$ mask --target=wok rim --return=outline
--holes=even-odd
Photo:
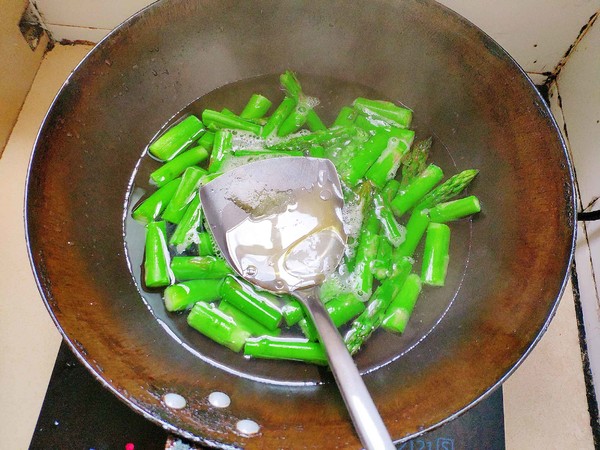
[[[51,295],[42,284],[40,268],[36,267],[30,235],[29,216],[31,215],[29,199],[31,195],[32,177],[32,168],[40,147],[40,143],[50,117],[54,115],[55,105],[68,87],[72,78],[102,47],[108,41],[148,11],[170,0],[156,0],[130,16],[112,30],[93,47],[79,62],[69,74],[54,97],[39,127],[28,163],[25,184],[23,213],[24,217],[24,226],[27,254],[37,288],[52,320],[70,349],[79,361],[92,376],[129,408],[164,429],[188,440],[215,448],[234,449],[239,447],[194,434],[163,419],[148,412],[142,407],[125,396],[94,367],[88,361],[76,343],[71,339],[58,320],[49,299]],[[546,332],[557,311],[561,299],[569,282],[576,244],[577,234],[577,194],[573,164],[565,139],[552,112],[549,105],[525,71],[505,49],[479,27],[450,8],[435,1],[426,0],[425,3],[433,4],[458,20],[466,27],[473,29],[489,43],[504,58],[508,60],[521,77],[525,78],[526,83],[536,99],[541,100],[542,107],[551,128],[559,141],[568,175],[570,201],[566,205],[571,216],[570,224],[571,240],[568,254],[564,266],[564,275],[555,298],[547,304],[552,306],[544,323],[518,360],[493,384],[489,386],[479,395],[459,410],[431,426],[420,429],[416,432],[393,441],[397,444],[408,441],[440,427],[457,418],[487,398],[510,377],[530,354]]]

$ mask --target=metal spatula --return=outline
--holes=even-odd
[[[205,217],[225,258],[245,280],[271,292],[292,294],[303,304],[314,323],[326,352],[329,364],[362,443],[368,449],[395,449],[394,445],[351,356],[318,296],[318,288],[327,275],[334,271],[343,256],[346,240],[342,219],[343,196],[339,179],[333,163],[324,159],[297,157],[282,157],[257,161],[229,171],[202,187],[200,195]]]

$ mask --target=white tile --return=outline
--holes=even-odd
[[[58,46],[44,58],[0,161],[0,191],[2,195],[2,253],[4,264],[0,265],[0,397],[2,404],[0,411],[0,434],[3,438],[2,448],[21,449],[28,448],[61,340],[60,336],[45,307],[36,286],[27,255],[24,233],[23,212],[23,203],[26,171],[33,144],[40,124],[54,96],[72,69],[85,55],[90,48],[85,46],[67,47]]]
[[[566,135],[575,170],[579,195],[580,208],[586,206],[596,197],[600,195],[600,34],[600,25],[596,22],[573,51],[559,75],[554,90],[552,104],[555,115],[560,118],[561,126]],[[592,373],[595,381],[596,397],[600,399],[600,302],[595,279],[600,281],[600,224],[596,222],[589,222],[578,226],[577,248],[575,254],[588,351]],[[594,209],[600,208],[599,202]]]
[[[74,41],[88,41],[93,43],[97,43],[101,40],[111,31],[110,29],[96,28],[89,28],[74,26],[70,26],[49,24],[48,29],[52,35],[53,39],[58,42],[63,40]]]
[[[551,72],[576,38],[580,30],[600,7],[600,0],[528,0],[524,1],[470,0],[440,0],[438,1],[462,15],[486,32],[510,53],[527,72]]]
[[[503,385],[506,446],[506,450],[593,449],[593,439],[587,407],[585,384],[583,377],[572,289],[570,283],[566,289],[555,315],[547,331],[531,353],[517,370]]]
[[[62,25],[70,25],[74,26],[112,29],[129,17],[144,7],[152,3],[152,0],[125,0],[109,1],[87,0],[36,0],[36,4],[44,19],[47,24]]]

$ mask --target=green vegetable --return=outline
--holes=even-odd
[[[231,132],[226,130],[216,130],[212,149],[209,167],[209,173],[215,173],[220,171],[222,165],[226,155],[230,153],[232,148],[233,136]]]
[[[179,246],[183,245],[185,249],[193,242],[194,237],[197,233],[197,229],[201,221],[202,210],[200,204],[200,199],[199,194],[195,193],[193,198],[187,207],[185,212],[170,239],[168,244],[175,246]]]
[[[439,203],[446,202],[463,191],[477,175],[479,171],[472,169],[465,170],[451,177],[428,193],[419,203],[419,209],[431,208]]]
[[[277,296],[263,291],[258,291],[249,284],[231,277],[227,277],[224,282],[221,289],[221,296],[235,307],[266,327],[270,330],[277,328],[282,318],[281,310],[278,305]]]
[[[333,127],[338,127],[342,126],[344,127],[353,125],[357,115],[357,111],[352,107],[344,106],[340,110],[332,126]]]
[[[193,307],[187,318],[188,324],[202,334],[218,343],[227,347],[236,352],[240,351],[249,337],[250,333],[238,325],[233,318],[224,313],[211,304],[198,302]]]
[[[198,233],[198,250],[199,256],[205,256],[214,255],[214,246],[211,235],[207,232]]]
[[[281,125],[293,111],[297,103],[297,101],[293,98],[285,97],[264,126],[261,133],[261,137],[266,138],[278,133],[278,130]]]
[[[166,230],[166,225],[164,221],[157,222],[148,222],[145,247],[144,276],[145,286],[152,288],[166,286],[170,284],[172,279],[172,274],[169,268],[169,261],[170,257],[167,245]]]
[[[386,311],[382,324],[382,328],[393,332],[400,333],[404,332],[409,319],[411,315],[421,290],[421,281],[418,275],[414,274],[410,274],[407,278],[399,292]]]
[[[284,305],[281,309],[283,317],[288,327],[292,326],[299,322],[304,316],[304,311],[302,306],[297,300],[289,299]]]
[[[208,151],[203,147],[197,146],[182,153],[166,163],[151,173],[150,178],[159,188],[165,185],[165,184],[181,175],[188,167],[195,165],[206,159],[208,156]]]
[[[386,183],[395,177],[401,163],[402,158],[408,151],[414,138],[414,132],[410,130],[399,129],[394,131],[388,141],[388,144],[379,157],[368,170],[364,176],[380,189],[383,189]]]
[[[391,136],[389,132],[381,130],[377,132],[357,150],[351,158],[350,158],[338,168],[342,179],[351,186],[355,186],[364,176],[369,169],[381,155],[388,146]]]
[[[406,128],[409,126],[412,120],[412,111],[408,109],[396,105],[390,102],[377,100],[371,100],[359,97],[354,101],[353,106],[359,111],[367,115],[377,115],[394,123],[394,125]]]
[[[151,222],[160,216],[167,206],[176,192],[181,182],[181,178],[178,178],[168,183],[153,193],[146,199],[133,209],[132,216],[135,220],[145,223]]]
[[[415,207],[406,225],[406,232],[405,239],[396,250],[396,253],[400,256],[406,256],[411,257],[414,253],[430,221],[429,216],[426,211],[416,208]]]
[[[149,152],[159,160],[166,161],[171,159],[184,150],[201,135],[204,130],[203,123],[196,117],[191,115],[171,127],[149,146]]]
[[[218,129],[226,128],[229,129],[234,129],[246,131],[259,135],[261,134],[261,126],[246,120],[236,117],[229,116],[220,112],[208,109],[203,110],[202,119],[207,126],[212,126]]]
[[[259,94],[253,94],[244,108],[240,116],[243,119],[255,119],[262,118],[268,111],[272,104],[270,100],[263,96]]]
[[[407,185],[399,190],[398,194],[391,203],[392,208],[395,214],[400,217],[419,202],[443,177],[442,169],[431,163],[421,174]]]
[[[198,141],[199,146],[201,146],[206,149],[210,151],[212,150],[214,141],[215,133],[211,131],[206,131],[200,138]]]
[[[171,200],[162,214],[162,218],[172,223],[178,224],[182,219],[189,204],[193,199],[196,194],[202,178],[206,172],[200,168],[192,166],[186,169],[181,179],[181,182]]]
[[[404,242],[406,234],[406,229],[397,222],[391,209],[387,201],[384,200],[383,196],[379,193],[375,193],[373,196],[373,204],[376,217],[380,222],[386,239],[396,248]]]
[[[320,343],[307,341],[306,339],[264,337],[248,339],[244,347],[244,355],[259,358],[294,360],[308,362],[321,365],[326,365],[328,364],[325,352]]]
[[[171,261],[171,269],[177,281],[182,281],[198,279],[217,278],[222,278],[234,272],[225,261],[214,256],[174,256]]]
[[[476,213],[480,212],[481,208],[479,200],[474,196],[470,196],[464,198],[444,203],[440,203],[428,211],[432,222],[442,223],[463,218]]]
[[[450,228],[447,225],[438,223],[429,223],[427,230],[423,258],[421,279],[423,283],[435,286],[444,286],[446,277],[449,258]]]
[[[326,303],[325,307],[332,321],[337,328],[343,325],[365,310],[365,304],[355,295],[351,293],[344,293]],[[304,334],[311,342],[319,339],[318,333],[312,321],[308,317],[301,320],[299,324]]]
[[[311,131],[323,131],[327,130],[327,128],[313,108],[308,113],[306,119],[306,124]]]
[[[223,312],[234,319],[240,328],[244,329],[249,332],[253,336],[278,336],[281,332],[281,328],[276,328],[271,330],[261,324],[226,301],[221,301],[218,308]]]
[[[400,271],[400,272],[382,282],[373,294],[368,303],[366,310],[357,317],[344,337],[346,345],[351,354],[356,353],[373,332],[374,330],[378,328],[383,320],[385,312],[392,301],[397,295],[402,285],[408,276],[409,272]]]
[[[374,276],[377,280],[382,281],[389,276],[393,263],[392,259],[393,253],[393,248],[388,239],[379,236],[379,241],[377,255],[376,259],[372,262],[372,272]]]
[[[401,172],[402,173],[401,180],[401,186],[405,186],[425,170],[426,166],[426,162],[432,145],[432,139],[431,137],[427,139],[416,143],[403,160]]]
[[[171,312],[185,310],[191,308],[196,302],[210,302],[220,299],[220,289],[223,279],[220,279],[210,279],[192,280],[183,282],[169,286],[165,289],[163,297],[166,309]]]

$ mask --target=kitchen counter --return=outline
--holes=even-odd
[[[27,256],[22,212],[26,170],[32,147],[40,124],[57,90],[73,68],[92,47],[86,46],[65,46],[57,45],[44,59],[0,161],[0,190],[3,194],[4,218],[2,225],[4,263],[0,268],[0,396],[3,400],[3,407],[0,411],[0,433],[4,443],[11,442],[10,448],[20,449],[27,448],[32,435],[61,340],[60,336],[45,308],[36,287]],[[588,410],[572,288],[569,283],[555,317],[546,333],[530,355],[504,385],[504,407],[506,438],[506,449],[538,449],[561,448],[593,449],[593,441]]]

